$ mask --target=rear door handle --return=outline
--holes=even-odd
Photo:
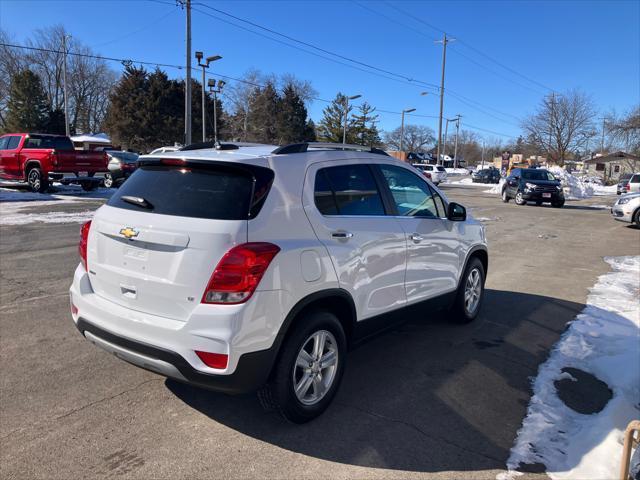
[[[343,239],[348,239],[353,237],[353,233],[349,232],[339,231],[337,232],[332,232],[331,236],[334,238]]]
[[[421,242],[424,238],[420,235],[416,233],[414,233],[409,235],[409,238],[413,241],[417,243]]]

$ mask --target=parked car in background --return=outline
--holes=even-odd
[[[636,193],[640,192],[640,173],[634,173],[633,175],[628,181],[625,187],[625,191],[628,193]]]
[[[552,173],[544,169],[520,168],[514,168],[507,178],[502,189],[502,201],[507,203],[512,197],[517,205],[526,205],[528,201],[535,202],[537,206],[545,203],[549,203],[556,208],[561,208],[565,202],[563,188],[560,181],[556,179]]]
[[[631,194],[627,194],[618,199],[611,209],[611,213],[616,221],[632,223],[640,228],[640,193],[633,193]]]
[[[138,154],[131,152],[108,150],[106,152],[109,160],[108,165],[109,172],[104,174],[103,185],[108,188],[114,187],[118,187],[136,170],[137,166]]]
[[[628,174],[624,174],[621,176],[616,188],[616,191],[617,195],[622,195],[620,194],[626,193],[626,187],[629,181],[633,175],[632,173]]]
[[[333,400],[347,366],[347,348],[382,327],[387,329],[403,318],[402,309],[422,305],[428,313],[439,304],[446,308],[449,321],[466,324],[477,318],[483,302],[488,256],[484,227],[407,164],[377,150],[355,145],[309,143],[283,146],[223,144],[218,150],[181,151],[173,155],[140,157],[138,170],[81,229],[80,258],[70,289],[70,309],[75,326],[88,341],[130,363],[180,381],[226,393],[241,393],[257,390],[264,406],[299,424],[319,416]]]
[[[431,173],[427,171],[423,168],[424,166],[424,164],[413,164],[411,165],[415,168],[427,178],[430,180],[432,180],[432,178]]]
[[[418,164],[413,164],[411,165],[424,173],[428,173],[430,175],[429,177],[435,185],[438,185],[446,180],[447,176],[446,168],[440,165]]]
[[[75,150],[72,142],[69,137],[57,135],[30,133],[11,133],[0,136],[0,180],[13,183],[26,185],[34,192],[45,192],[52,181],[58,181],[64,184],[79,183],[84,190],[91,190],[100,185],[103,179],[94,175],[98,173],[108,172],[107,165],[107,156],[104,152],[94,151]],[[64,176],[71,173],[75,176]]]
[[[496,184],[500,182],[501,175],[499,170],[495,168],[489,168],[474,172],[472,175],[472,183],[492,183]]]

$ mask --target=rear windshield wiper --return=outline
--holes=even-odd
[[[145,199],[140,197],[130,196],[122,196],[121,199],[126,202],[137,206],[142,208],[149,209],[153,209],[153,205]]]

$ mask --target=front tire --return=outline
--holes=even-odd
[[[565,202],[564,198],[556,202],[554,202],[552,203],[552,207],[557,208],[561,208],[564,206]]]
[[[295,326],[288,336],[283,345],[270,380],[257,394],[265,410],[275,410],[288,421],[295,423],[305,423],[319,416],[327,409],[338,389],[346,365],[346,337],[341,324],[332,313],[325,311],[312,311],[304,316]]]
[[[482,263],[477,257],[473,257],[468,263],[463,274],[454,302],[450,310],[450,321],[454,323],[463,324],[472,322],[477,316],[480,310],[484,295],[485,271]]]
[[[527,202],[526,201],[523,196],[522,192],[517,192],[515,199],[515,203],[520,206],[526,205]]]
[[[41,169],[37,167],[33,167],[28,171],[27,176],[27,181],[30,188],[32,192],[38,193],[42,193],[46,192],[49,186],[49,182],[43,176]]]
[[[640,228],[640,207],[639,210],[638,208],[634,214],[633,221],[633,222],[636,227],[636,228]]]

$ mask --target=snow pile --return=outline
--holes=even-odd
[[[95,210],[88,210],[80,212],[56,212],[34,213],[23,214],[19,213],[8,215],[2,214],[0,217],[0,225],[23,225],[37,222],[46,223],[83,223],[92,219],[95,212]]]
[[[498,184],[494,184],[491,188],[484,191],[484,193],[498,194],[502,194],[502,189],[505,183],[505,179],[501,177]]]
[[[600,276],[587,299],[587,306],[570,325],[554,348],[549,358],[540,368],[533,386],[534,394],[507,464],[509,472],[498,476],[502,480],[520,475],[516,470],[520,463],[526,464],[543,463],[551,479],[592,479],[617,478],[620,465],[624,430],[629,422],[640,417],[640,284],[640,256],[629,257],[609,257],[604,259],[613,267],[613,272]],[[564,367],[575,367],[591,373],[606,383],[613,392],[613,397],[599,413],[588,415],[579,414],[566,406],[557,396],[554,381],[567,376],[560,371]]]
[[[566,198],[571,199],[579,199],[588,198],[594,195],[594,185],[591,183],[586,183],[577,177],[569,173],[561,167],[556,166],[552,166],[547,168],[557,179],[561,181],[564,188]]]
[[[462,168],[445,168],[446,171],[448,175],[454,175],[452,176],[461,175],[468,175],[469,173],[468,169]]]

